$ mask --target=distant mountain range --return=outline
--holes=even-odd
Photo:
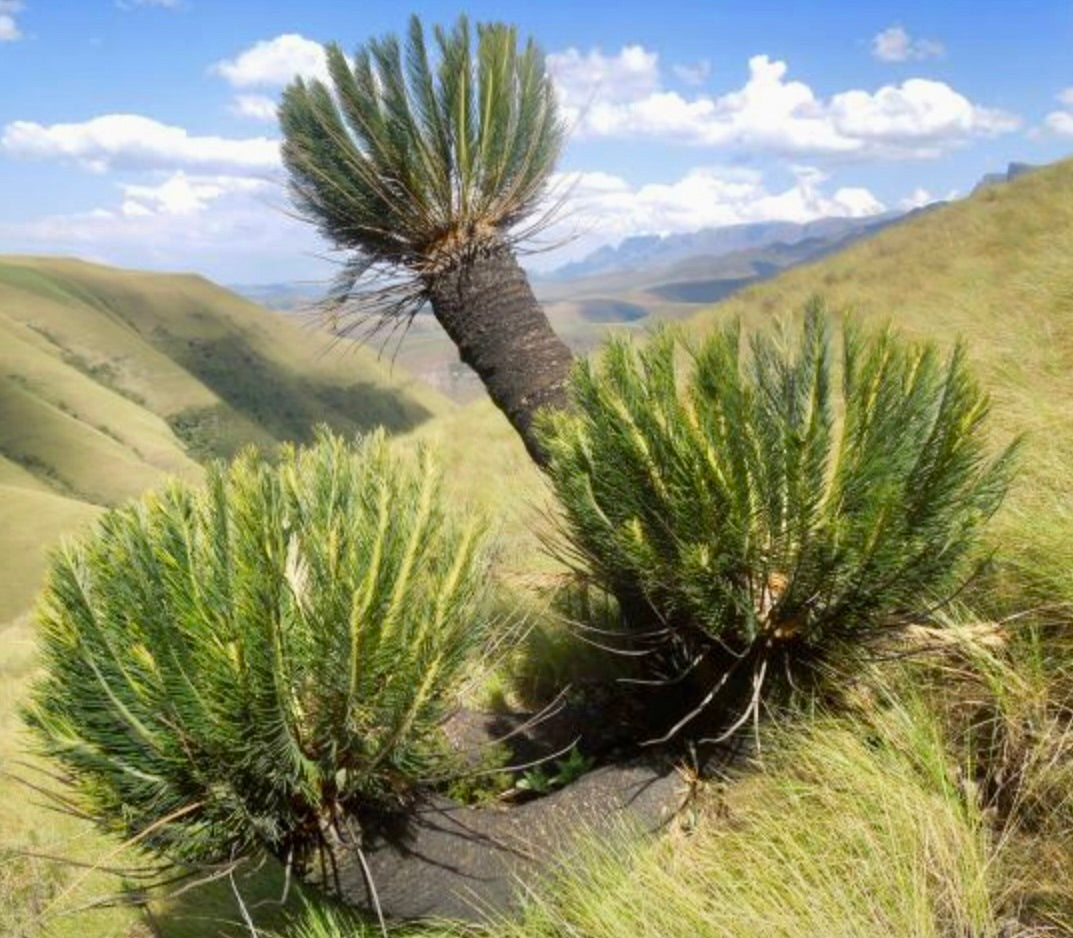
[[[805,241],[817,242],[822,241],[842,242],[846,237],[874,231],[897,219],[903,213],[892,212],[863,218],[825,218],[807,223],[778,221],[705,228],[694,232],[665,235],[641,235],[627,238],[616,246],[603,246],[580,260],[569,263],[550,272],[534,277],[537,282],[563,282],[604,274],[667,267],[688,258],[703,256],[718,257],[740,251],[762,249],[775,244],[792,245]]]
[[[311,306],[324,297],[331,285],[326,282],[313,281],[298,281],[261,284],[229,284],[226,288],[249,300],[267,308],[279,311],[293,311]]]
[[[536,292],[558,294],[557,285],[612,274],[643,274],[646,280],[661,271],[673,276],[680,264],[698,274],[702,265],[716,263],[720,271],[740,263],[747,254],[758,257],[764,252],[771,252],[773,267],[781,268],[879,230],[902,217],[902,213],[891,212],[864,218],[826,218],[807,223],[767,222],[708,228],[692,232],[667,235],[641,235],[628,238],[615,246],[603,246],[579,261],[573,261],[551,271],[531,274]],[[290,311],[310,306],[323,298],[329,288],[328,283],[311,281],[261,284],[229,284],[228,289],[271,309]],[[745,278],[752,280],[761,271],[749,270]],[[705,276],[710,277],[714,271],[706,271]]]
[[[804,223],[774,221],[705,228],[696,231],[664,235],[639,235],[626,238],[616,245],[604,245],[582,258],[549,271],[530,273],[538,294],[559,295],[555,286],[610,274],[642,274],[647,281],[660,271],[674,278],[681,264],[710,281],[716,269],[725,270],[736,262],[755,260],[761,265],[772,263],[777,270],[816,257],[847,245],[858,238],[875,233],[898,220],[945,204],[939,201],[906,213],[894,211],[861,218],[831,217]],[[268,308],[288,311],[312,306],[326,294],[329,284],[311,281],[262,284],[231,284],[227,288]],[[974,185],[973,193],[997,185],[1004,184],[1040,168],[1035,164],[1013,161],[1004,172],[987,173]],[[777,271],[751,268],[743,278],[749,282]],[[713,269],[700,271],[704,264],[714,265]]]
[[[616,247],[604,247],[581,261],[570,263],[549,275],[532,276],[534,289],[559,335],[579,354],[593,349],[613,329],[643,329],[657,320],[685,319],[701,306],[721,301],[743,287],[768,278],[792,266],[828,255],[905,217],[897,212],[860,219],[830,218],[809,223],[775,222],[706,229],[694,233],[629,238]],[[484,394],[473,374],[459,363],[456,350],[430,315],[416,317],[397,351],[398,363],[426,382],[461,403]],[[264,306],[278,310],[307,310],[328,291],[325,283],[282,283],[261,285],[233,285],[231,289]]]
[[[739,252],[758,251],[775,247],[777,254],[793,247],[799,263],[805,256],[816,257],[816,250],[832,245],[845,246],[856,238],[871,234],[904,217],[935,208],[944,203],[938,201],[907,213],[895,211],[861,218],[831,217],[804,223],[777,221],[704,228],[693,232],[665,235],[642,235],[626,238],[616,246],[606,245],[594,251],[582,259],[533,277],[536,283],[560,283],[606,274],[670,267],[685,260],[723,258]],[[987,173],[974,187],[973,192],[1011,181],[1039,169],[1038,165],[1022,162],[1010,162],[1005,172]]]
[[[807,223],[768,222],[709,228],[687,233],[629,237],[616,246],[606,246],[550,272],[530,275],[535,291],[555,330],[576,352],[584,353],[596,347],[611,330],[643,330],[657,321],[683,319],[746,288],[796,266],[817,261],[906,220],[941,208],[946,202],[934,202],[906,213],[893,212],[862,218],[826,218]],[[417,316],[402,343],[389,352],[403,367],[458,402],[479,398],[484,390],[471,371],[459,362],[456,350],[431,316]],[[328,284],[305,282],[231,287],[237,292],[265,306],[280,310],[308,309],[327,293]],[[1011,163],[1005,173],[988,174],[979,181],[976,190],[1006,183],[1037,168],[1027,163]]]

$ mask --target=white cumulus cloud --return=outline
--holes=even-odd
[[[1020,122],[1007,112],[974,105],[944,82],[915,78],[896,86],[884,86],[874,93],[851,91],[835,95],[831,100],[828,112],[837,130],[846,137],[865,142],[881,141],[896,145],[913,145],[919,142],[941,146],[944,141],[964,139],[973,135],[992,135],[1015,130]]]
[[[1056,111],[1048,114],[1045,119],[1046,124],[1050,130],[1063,136],[1069,136],[1073,137],[1073,113],[1066,111]]]
[[[234,97],[230,110],[236,115],[257,120],[272,121],[276,120],[278,103],[276,99],[264,95],[254,94],[241,94]]]
[[[265,137],[233,139],[216,136],[194,136],[182,128],[166,125],[142,116],[130,114],[111,114],[78,123],[41,124],[29,121],[17,121],[7,124],[0,135],[0,149],[15,157],[70,160],[99,173],[111,169],[135,170],[182,169],[234,174],[275,172],[280,166],[279,142]]]
[[[548,54],[546,60],[548,70],[555,82],[564,108],[583,109],[595,99],[611,102],[628,102],[656,91],[660,85],[658,53],[648,51],[638,44],[624,47],[617,55],[607,56],[599,48],[584,53],[572,47],[562,52]]]
[[[881,61],[888,62],[901,62],[941,57],[945,52],[943,44],[937,40],[912,37],[902,26],[896,25],[883,30],[872,38],[872,55]]]
[[[22,0],[0,0],[0,42],[14,42],[23,37],[17,22],[16,16],[24,7]]]
[[[1021,123],[1015,115],[977,105],[943,82],[915,78],[871,92],[860,90],[843,91],[824,101],[805,82],[787,79],[788,64],[760,54],[748,61],[749,76],[743,87],[716,97],[703,94],[690,97],[660,88],[656,54],[631,46],[616,58],[570,50],[571,70],[553,72],[566,116],[581,137],[650,137],[706,147],[760,150],[784,155],[823,154],[863,159],[931,158],[976,136],[991,136],[1016,129]],[[647,67],[630,69],[634,82],[611,82],[606,77],[612,63],[620,66],[629,51],[628,61]]]
[[[926,188],[921,187],[917,187],[908,195],[899,201],[899,207],[907,211],[925,206],[937,200]]]
[[[211,176],[188,175],[180,169],[156,185],[130,184],[120,185],[124,198],[119,212],[126,217],[142,217],[152,215],[191,216],[202,212],[224,197],[237,194],[246,195],[266,190],[271,184],[262,179],[221,175]]]
[[[242,88],[281,86],[288,84],[298,75],[327,79],[326,61],[323,46],[298,34],[290,33],[259,42],[239,53],[235,58],[218,62],[211,67],[210,71],[222,77],[235,87]]]
[[[908,211],[936,203],[953,201],[959,198],[961,194],[957,188],[948,190],[944,195],[933,194],[925,188],[919,186],[899,201],[899,208]]]
[[[830,194],[825,187],[829,176],[813,167],[795,167],[793,185],[773,191],[760,171],[741,167],[696,167],[674,182],[634,186],[620,177],[600,172],[563,175],[558,184],[568,188],[569,223],[577,226],[582,245],[588,247],[633,235],[687,232],[702,228],[766,221],[806,222],[825,217],[862,217],[885,212],[885,206],[865,187],[840,187]]]

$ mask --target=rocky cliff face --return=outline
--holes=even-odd
[[[972,190],[973,194],[993,186],[1010,182],[1019,177],[1032,172],[1040,168],[1038,165],[1021,162],[1009,162],[1006,172],[989,173],[984,175]]]

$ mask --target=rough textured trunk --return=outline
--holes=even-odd
[[[525,274],[508,246],[499,245],[430,278],[429,291],[434,314],[460,352],[461,360],[476,371],[492,399],[519,434],[532,458],[543,467],[547,459],[534,434],[533,423],[537,410],[546,407],[556,408],[566,406],[566,385],[573,354],[551,328],[547,318],[537,302]]]

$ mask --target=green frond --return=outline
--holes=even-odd
[[[894,614],[918,612],[943,599],[958,580],[978,528],[997,508],[1010,482],[1015,446],[992,456],[983,431],[989,401],[969,373],[964,347],[959,346],[944,360],[932,346],[906,343],[889,331],[866,337],[851,323],[843,329],[841,381],[835,373],[829,320],[816,301],[806,310],[799,333],[763,333],[745,341],[736,322],[694,345],[663,329],[642,347],[614,337],[597,360],[578,363],[572,379],[573,408],[544,418],[543,439],[551,457],[549,477],[561,504],[566,553],[596,581],[621,597],[643,597],[646,614],[631,624],[642,630],[664,622],[678,635],[706,635],[738,654],[762,646],[784,648],[791,657],[813,658],[838,641],[855,639]]]
[[[451,28],[435,27],[432,56],[419,18],[413,17],[404,46],[395,35],[365,43],[349,62],[336,44],[326,47],[331,88],[319,82],[299,79],[285,90],[279,112],[292,197],[299,212],[315,224],[330,243],[358,255],[350,277],[384,267],[418,280],[473,253],[511,240],[519,224],[539,210],[565,134],[541,52],[531,41],[519,48],[516,28],[498,23],[478,24],[475,37],[465,16]]]
[[[91,814],[127,835],[145,833],[145,844],[178,860],[216,860],[260,847],[301,860],[314,848],[337,812],[392,807],[419,778],[440,772],[443,748],[434,731],[449,693],[486,642],[490,625],[484,601],[487,542],[483,521],[449,512],[430,453],[407,459],[393,454],[382,432],[351,446],[322,431],[313,447],[285,449],[275,467],[248,453],[229,466],[211,467],[203,489],[176,483],[106,515],[93,533],[55,553],[39,613],[44,670],[26,715],[45,752],[59,760],[73,777]]]

